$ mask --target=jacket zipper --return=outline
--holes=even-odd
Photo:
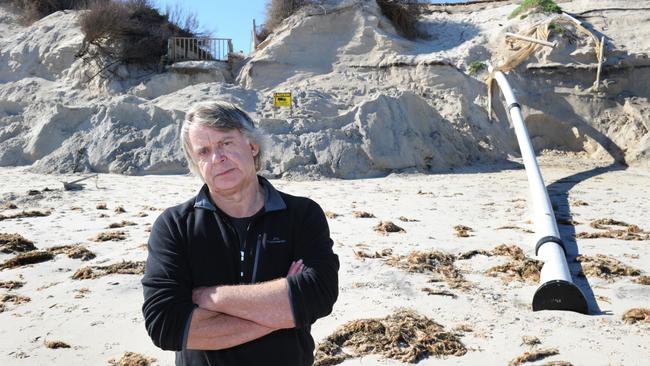
[[[260,255],[261,250],[264,246],[265,248],[266,240],[266,232],[262,233],[264,234],[258,234],[256,248],[255,259],[254,263],[251,283],[255,283],[256,281],[257,271]]]

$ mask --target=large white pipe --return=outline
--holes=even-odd
[[[534,214],[536,240],[535,253],[544,263],[540,275],[540,286],[535,293],[532,306],[534,311],[543,310],[566,310],[587,313],[587,305],[584,296],[578,287],[574,284],[567,264],[565,247],[561,239],[550,200],[535,155],[529,135],[522,116],[521,109],[507,80],[501,71],[495,71],[494,77],[502,92],[514,127],[528,179]],[[492,65],[488,70],[492,73]]]

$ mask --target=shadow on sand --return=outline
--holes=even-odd
[[[596,176],[609,172],[625,170],[627,165],[619,163],[614,163],[608,166],[598,167],[571,175],[560,179],[547,186],[547,190],[555,212],[556,219],[564,223],[558,225],[560,235],[566,247],[567,253],[567,260],[572,276],[573,281],[582,291],[588,304],[589,314],[594,315],[607,315],[600,309],[590,285],[587,277],[575,275],[582,272],[582,265],[574,259],[580,254],[575,237],[576,235],[575,227],[567,223],[572,222],[571,206],[568,201],[568,192],[578,184]]]

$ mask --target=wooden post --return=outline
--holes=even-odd
[[[557,45],[553,42],[549,42],[541,40],[534,38],[523,36],[509,32],[506,32],[504,36],[509,37],[515,38],[526,41],[539,44],[553,48]]]
[[[251,48],[252,46],[251,52],[252,52],[257,49],[258,42],[256,30],[256,22],[254,17],[253,19],[252,35],[252,39]]]
[[[603,58],[604,49],[604,45],[605,39],[602,35],[598,54],[598,66],[595,84],[594,83],[595,89],[597,92],[600,88],[600,77],[604,56]]]

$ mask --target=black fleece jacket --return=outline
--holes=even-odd
[[[153,225],[148,245],[148,256],[143,283],[144,295],[143,313],[147,330],[155,345],[163,349],[176,351],[176,365],[312,365],[314,344],[310,332],[311,324],[330,313],[338,295],[338,258],[333,252],[327,221],[321,207],[310,199],[292,196],[278,191],[263,177],[258,178],[265,191],[264,211],[250,224],[242,262],[237,234],[225,214],[214,205],[210,198],[208,188],[204,185],[198,195],[185,203],[165,210]],[[191,297],[192,289],[197,287],[257,283],[285,277],[292,261],[303,259],[304,271],[288,278],[289,296],[296,328],[279,330],[253,341],[227,349],[215,351],[186,350],[185,343],[194,306]]]

